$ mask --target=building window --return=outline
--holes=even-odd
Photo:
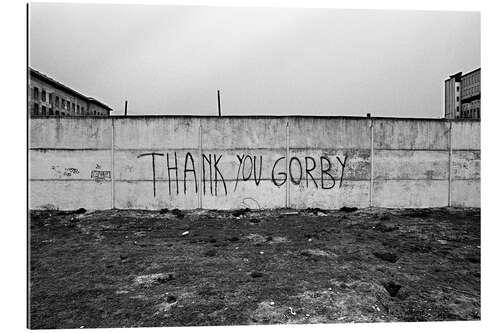
[[[39,113],[39,105],[38,103],[34,103],[33,113],[34,115],[38,115]]]
[[[53,108],[50,108],[49,111],[49,115],[53,115]]]
[[[59,110],[56,110],[55,114],[58,115],[60,114]]]
[[[456,98],[457,103],[458,102],[459,102],[460,99],[458,95]]]
[[[59,98],[57,95],[55,98],[55,106],[58,107],[59,107]]]
[[[34,94],[34,99],[38,100],[39,98],[39,91],[37,87],[34,87],[34,88],[33,92],[34,90],[33,96]]]
[[[46,115],[46,107],[44,106],[42,106],[42,115]]]
[[[42,101],[45,102],[46,100],[46,94],[45,90],[42,90]]]
[[[459,86],[457,86],[456,89],[457,92],[459,92]]]
[[[72,111],[75,112],[75,103],[72,103]]]
[[[53,94],[51,93],[49,93],[49,102],[52,106],[53,102]]]

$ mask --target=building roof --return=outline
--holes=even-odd
[[[90,103],[98,105],[109,111],[113,109],[96,99],[84,95],[65,85],[57,81],[38,71],[30,67],[29,68],[30,76],[35,77],[52,85],[59,89],[71,94],[75,95]]]
[[[478,68],[464,74],[462,73],[464,72],[459,72],[455,74],[452,75],[451,74],[449,78],[444,81],[447,81],[453,78],[457,81],[460,82],[462,78],[476,72],[481,70],[481,68]]]
[[[472,70],[471,71],[461,75],[463,76],[461,77],[466,76],[481,70],[481,68],[476,68],[478,69]]]

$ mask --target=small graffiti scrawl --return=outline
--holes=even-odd
[[[60,166],[52,166],[51,169],[59,176],[63,176],[70,177],[76,175],[80,173],[78,169],[70,167],[71,168],[64,168],[64,170],[62,172]]]
[[[91,178],[95,180],[93,181],[100,182],[111,179],[111,171],[96,170],[92,170],[91,173]]]

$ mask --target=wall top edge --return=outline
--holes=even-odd
[[[95,116],[31,116],[30,119],[99,119],[103,120],[112,119],[125,119],[129,118],[134,119],[182,119],[186,118],[190,119],[194,119],[198,118],[203,119],[220,119],[224,118],[229,119],[298,119],[302,118],[307,119],[337,119],[360,120],[373,120],[420,121],[450,122],[468,122],[479,123],[481,119],[459,119],[431,118],[396,117],[371,117],[371,118],[356,116],[326,116],[304,115],[228,115],[219,117],[215,115],[126,115],[113,115],[109,117]]]

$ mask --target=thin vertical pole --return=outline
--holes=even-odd
[[[128,102],[126,99],[125,104],[125,108],[124,115],[127,116]]]
[[[290,208],[290,180],[289,169],[290,149],[289,126],[289,123],[287,119],[286,126],[286,154],[285,158],[286,162],[286,175],[287,173],[286,182],[286,208]]]
[[[115,145],[114,141],[115,139],[115,127],[114,120],[115,119],[111,118],[111,189],[112,205],[112,209],[115,209],[115,159],[114,155]]]
[[[221,117],[221,109],[220,96],[220,92],[218,89],[217,93],[218,99],[218,116]]]
[[[372,201],[373,195],[373,189],[374,169],[374,134],[373,119],[370,119],[370,125],[369,123],[370,129],[370,176],[369,197],[369,207],[373,207],[373,199]]]
[[[448,135],[449,155],[449,172],[448,197],[448,207],[451,207],[452,201],[452,123],[453,123],[450,119],[449,124]]]

